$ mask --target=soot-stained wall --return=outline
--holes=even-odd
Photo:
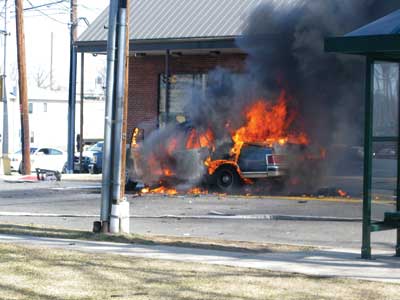
[[[129,75],[128,128],[128,137],[135,126],[139,126],[154,129],[157,125],[159,90],[159,75],[165,72],[165,56],[149,56],[140,57],[130,56]],[[173,56],[170,57],[170,74],[189,73],[206,73],[215,68],[220,67],[228,69],[234,72],[241,72],[244,68],[246,55],[238,53],[232,54],[221,54],[216,56],[210,55],[185,55],[177,57]]]

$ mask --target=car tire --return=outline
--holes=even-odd
[[[67,171],[67,162],[66,162],[63,167],[61,171],[62,174],[65,174]]]
[[[236,190],[242,185],[242,181],[237,171],[234,167],[230,166],[220,166],[215,172],[213,176],[213,179],[215,187],[221,192],[232,192]]]
[[[100,173],[99,169],[95,166],[94,166],[90,168],[89,169],[89,173],[92,174],[99,174]]]
[[[125,189],[127,191],[131,191],[135,190],[137,186],[137,182],[131,181],[128,179],[126,180]]]

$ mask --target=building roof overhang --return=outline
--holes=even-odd
[[[375,59],[390,60],[400,60],[400,9],[386,16],[340,37],[332,37],[325,39],[325,52],[337,52],[346,54],[367,56],[372,57]]]
[[[347,37],[349,36],[327,38],[325,41],[325,52],[337,52],[345,54],[369,56],[373,56],[377,59],[396,60],[400,59],[400,35],[396,34],[397,35],[384,35],[362,36],[357,36]]]
[[[232,37],[219,37],[197,38],[173,39],[157,39],[135,40],[130,40],[130,44],[129,46],[130,52],[142,52],[153,53],[164,52],[167,50],[173,51],[192,50],[213,50],[218,49],[233,50],[239,48],[236,44],[236,37],[230,36]],[[101,53],[105,53],[107,50],[107,41],[101,40],[103,41],[80,41],[76,42],[78,52]]]
[[[130,51],[135,52],[157,53],[164,50],[195,51],[200,52],[205,49],[216,50],[223,52],[241,52],[235,42],[235,38],[241,36],[247,25],[248,16],[262,3],[274,1],[275,0],[201,0],[171,0],[165,1],[149,0],[130,1],[129,16],[130,31],[129,29]],[[106,8],[78,38],[76,43],[78,52],[106,53],[107,41],[108,8]]]

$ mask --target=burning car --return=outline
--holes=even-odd
[[[293,117],[288,113],[285,94],[283,92],[278,101],[273,103],[261,100],[253,102],[244,112],[244,120],[242,126],[234,127],[228,122],[218,134],[211,128],[197,127],[189,122],[171,126],[158,131],[145,140],[143,131],[138,128],[134,129],[132,136],[130,155],[128,155],[128,178],[134,182],[142,182],[149,187],[158,186],[186,189],[203,184],[214,187],[223,192],[230,192],[244,183],[251,183],[258,179],[265,178],[275,181],[284,181],[289,172],[287,154],[295,148],[297,153],[304,153],[296,150],[308,144],[308,136],[304,133],[289,129]]]
[[[169,142],[175,146],[163,150],[164,162],[157,165],[156,161],[152,157],[148,160],[143,160],[141,152],[141,144],[134,142],[128,157],[128,168],[129,178],[131,182],[143,182],[149,185],[153,184],[157,185],[161,184],[171,186],[178,186],[185,182],[190,182],[190,185],[199,184],[216,187],[220,191],[225,192],[229,192],[240,186],[244,183],[249,183],[253,180],[263,178],[282,179],[286,173],[283,155],[277,155],[274,148],[264,144],[248,143],[243,144],[240,153],[237,158],[228,152],[224,152],[220,149],[217,151],[211,147],[204,135],[196,136],[196,130],[186,124],[180,124],[177,129],[185,139],[185,147],[179,147],[177,142]],[[152,180],[156,174],[157,181],[152,183]],[[136,127],[135,132],[141,132]],[[219,147],[227,149],[226,145]]]

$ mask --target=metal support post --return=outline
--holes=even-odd
[[[9,137],[8,114],[8,104],[7,93],[6,82],[7,50],[7,34],[8,36],[7,27],[7,0],[5,0],[4,9],[4,31],[1,32],[4,34],[4,50],[3,65],[2,86],[2,90],[3,114],[3,125],[2,148],[2,153],[3,173],[7,175],[11,174],[9,154]]]
[[[107,74],[106,93],[105,116],[104,144],[103,148],[102,189],[101,212],[102,232],[108,232],[109,228],[109,222],[111,206],[110,203],[111,194],[112,166],[112,124],[113,108],[114,84],[115,76],[114,72],[116,48],[116,31],[118,7],[118,1],[114,0],[111,0],[109,8],[108,38],[107,47]]]
[[[372,139],[373,117],[373,91],[374,61],[369,57],[366,58],[366,73],[365,106],[365,126],[364,157],[364,171],[363,194],[363,215],[362,238],[362,242],[361,257],[364,259],[371,259],[371,200],[372,178]]]
[[[167,124],[170,120],[170,50],[168,49],[166,50],[165,59],[165,93],[166,113],[166,122]]]
[[[400,213],[400,137],[399,139],[400,131],[400,84],[398,84],[398,113],[397,120],[398,124],[397,141],[397,182],[396,193],[397,191],[396,198],[396,211]],[[396,231],[396,256],[400,258],[400,228],[397,228]],[[400,81],[400,65],[399,63],[398,72],[398,76],[397,80]]]
[[[126,39],[125,32],[126,34],[126,22],[127,24],[126,15],[126,3],[123,2],[119,10],[117,33],[118,32],[117,62],[115,88],[115,102],[113,118],[114,122],[113,139],[113,172],[112,176],[113,180],[112,195],[112,200],[113,204],[117,204],[121,201],[120,197],[121,191],[121,178],[124,174],[121,174],[122,160],[121,162],[122,151],[125,151],[125,145],[122,144],[122,130],[123,126],[124,104],[125,73],[125,61]]]
[[[73,173],[74,168],[74,164],[75,126],[76,101],[76,84],[77,54],[75,46],[71,46],[70,53],[70,65],[69,88],[68,111],[68,129],[67,162],[67,173]]]
[[[70,63],[69,86],[68,113],[68,132],[67,155],[67,173],[73,173],[74,168],[75,132],[75,122],[76,100],[76,94],[77,60],[77,51],[75,43],[77,36],[77,13],[76,9],[77,5],[76,0],[71,0],[71,12],[70,45]]]
[[[81,70],[80,99],[80,124],[79,145],[80,143],[79,152],[79,164],[80,162],[79,168],[80,172],[83,172],[83,161],[82,163],[83,155],[83,132],[84,112],[84,52],[82,52],[81,55]]]

